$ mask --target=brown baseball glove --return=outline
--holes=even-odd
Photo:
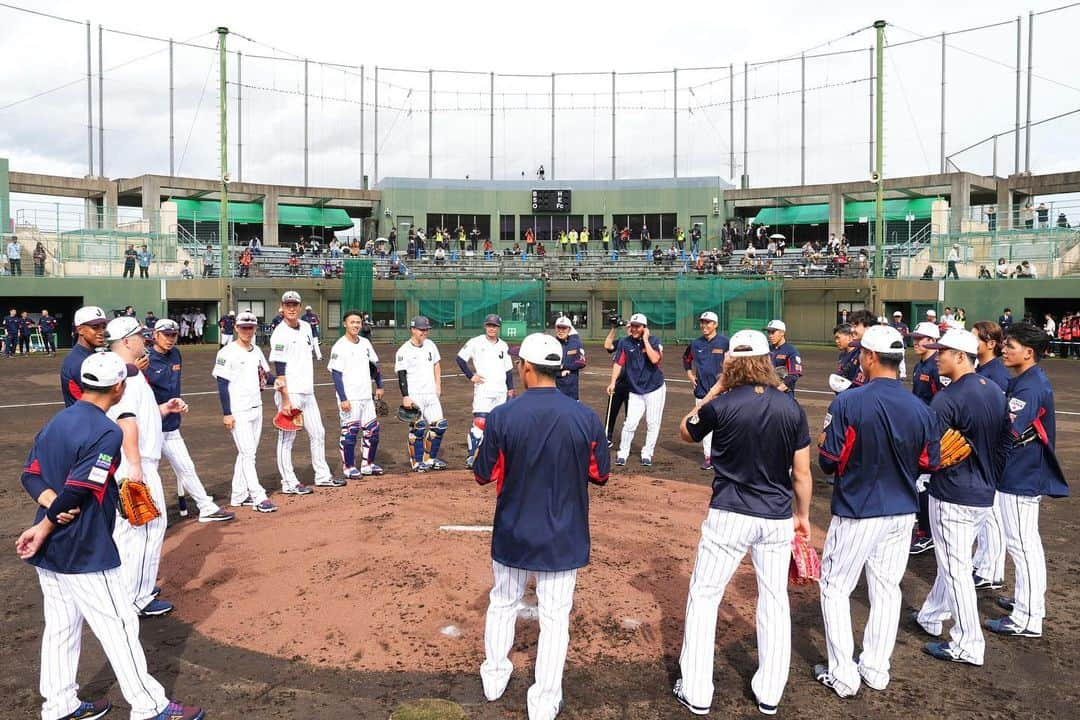
[[[303,427],[303,418],[302,413],[299,409],[293,408],[290,413],[286,413],[280,410],[275,416],[273,420],[273,425],[280,430],[290,432],[295,432],[299,430]]]
[[[381,399],[374,399],[374,403],[375,411],[377,416],[386,417],[389,413],[389,405],[385,400]]]
[[[953,428],[949,428],[943,435],[940,442],[940,456],[941,460],[939,468],[943,469],[951,467],[967,459],[972,454],[972,446],[962,434]]]
[[[147,485],[124,478],[121,483],[119,489],[121,512],[131,525],[138,527],[144,525],[160,516],[160,511],[156,508]]]

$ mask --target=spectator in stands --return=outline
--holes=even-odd
[[[740,268],[745,272],[749,273],[753,269],[754,261],[754,256],[750,255],[749,249],[744,253],[740,263]]]
[[[360,253],[360,244],[358,238],[353,238],[350,244],[349,249],[349,254],[355,258],[359,257]]]
[[[459,224],[454,233],[458,243],[458,249],[461,254],[465,253],[467,245],[467,234],[462,224]]]
[[[474,224],[469,234],[470,250],[475,253],[478,249],[481,233],[478,227]]]
[[[857,264],[858,275],[861,277],[867,277],[869,270],[869,258],[867,250],[864,248],[860,248],[857,259],[858,265]]]
[[[325,276],[323,267],[317,264],[313,264],[311,268],[310,273],[310,277],[315,278],[322,278]]]
[[[213,276],[214,266],[214,252],[211,245],[207,244],[202,256],[203,264],[202,277],[204,278]]]
[[[1020,209],[1020,218],[1025,228],[1030,229],[1034,227],[1035,212],[1030,200]]]
[[[388,243],[388,250],[389,254],[393,255],[397,250],[397,229],[392,227],[387,237]]]
[[[133,244],[129,244],[124,253],[124,265],[122,277],[133,279],[134,277],[135,267],[137,255]],[[9,247],[9,258],[10,256],[10,245]],[[12,274],[15,274],[13,269]]]
[[[510,254],[514,256],[521,256],[521,248],[519,243],[515,242],[513,246],[510,251]]]
[[[932,265],[928,264],[921,277],[922,280],[932,280],[934,275],[934,270]]]
[[[415,237],[409,239],[407,247],[407,256],[411,258],[418,257],[417,252],[417,245]]]
[[[486,259],[491,259],[493,255],[493,245],[489,237],[488,239],[485,239],[483,246],[483,251]]]
[[[441,247],[436,249],[434,256],[434,263],[437,265],[444,265],[446,261],[446,255],[445,250]]]
[[[987,228],[989,232],[996,232],[997,229],[996,206],[991,205],[986,208]]]
[[[641,231],[640,236],[641,248],[643,252],[648,252],[652,247],[652,237],[647,225],[643,225]]]
[[[654,264],[658,265],[662,263],[664,255],[663,251],[660,247],[656,247],[652,252],[652,257]]]
[[[256,235],[249,239],[247,247],[253,255],[261,255],[262,240]]]
[[[627,225],[620,230],[616,250],[619,251],[624,252],[628,251],[628,246],[630,238],[630,227]]]
[[[988,267],[984,264],[981,264],[978,273],[978,279],[992,279],[992,274]]]
[[[572,267],[569,274],[569,279],[572,281],[580,281],[580,275],[576,267]]]
[[[559,247],[560,256],[568,253],[569,247],[569,241],[567,233],[563,230],[560,230],[557,237],[557,243]]]
[[[401,274],[401,263],[396,257],[390,262],[389,275],[389,279],[396,280]],[[441,247],[437,248],[436,253],[443,251],[445,258],[445,252]]]
[[[1005,279],[1009,277],[1009,266],[1004,257],[999,257],[995,270],[995,274],[998,279]]]
[[[306,252],[307,248],[304,236],[300,236],[294,245],[294,249],[300,256]]]
[[[1021,268],[1022,272],[1021,277],[1033,279],[1037,279],[1038,275],[1036,268],[1025,259],[1021,264]]]
[[[706,267],[706,260],[704,254],[698,254],[697,259],[695,263],[695,268],[698,274],[703,275]]]
[[[250,268],[253,260],[253,256],[250,247],[246,247],[242,252],[239,259],[239,268],[238,277],[250,278]]]
[[[369,239],[364,245],[363,254],[370,257],[374,255],[375,244],[374,240]]]
[[[532,227],[527,227],[524,232],[525,248],[526,254],[533,254],[535,251],[535,233]]]
[[[1059,228],[1069,228],[1069,225],[1066,214],[1064,212],[1060,212],[1058,216],[1057,215],[1056,226]]]
[[[44,276],[44,269],[46,257],[47,256],[45,248],[42,242],[38,241],[33,252],[32,258],[34,265],[34,275],[38,277]]]
[[[786,249],[786,239],[782,237],[777,239],[776,248],[776,257],[783,257],[785,253]]]
[[[341,256],[340,242],[336,236],[330,241],[329,251],[329,255],[331,259],[339,259]]]
[[[140,278],[144,278],[148,279],[149,275],[149,266],[154,254],[149,251],[147,245],[143,244],[140,251],[137,254],[137,260],[139,268]]]
[[[567,234],[569,245],[569,250],[572,255],[576,255],[579,248],[579,234],[577,230],[572,227]]]
[[[773,261],[771,259],[766,262],[764,270],[764,274],[767,279],[775,279],[775,274],[773,265]]]
[[[583,227],[579,234],[579,244],[582,255],[588,255],[588,245],[590,238],[590,232],[588,227]]]
[[[1044,202],[1040,202],[1036,209],[1040,229],[1041,228],[1049,228],[1049,208]]]
[[[181,279],[193,279],[193,273],[191,269],[189,260],[184,260],[180,273]]]
[[[766,248],[767,257],[772,258],[776,256],[777,245],[775,239],[769,238]]]
[[[744,258],[749,258],[751,265],[756,259],[757,250],[754,245],[750,244],[745,251]]]
[[[288,262],[288,271],[291,276],[298,276],[300,271],[300,255],[294,250],[290,255]]]
[[[308,246],[310,254],[317,256],[322,255],[322,246],[321,248],[320,238],[314,236],[309,238],[309,242]]]
[[[957,264],[960,260],[959,244],[954,244],[950,250],[947,259],[947,269],[945,279],[954,278],[959,279],[957,268]]]
[[[725,259],[731,257],[734,251],[734,243],[731,232],[725,240],[724,238],[719,254],[721,258]]]
[[[546,257],[546,249],[542,242],[538,242],[536,248],[536,253],[538,257]]]

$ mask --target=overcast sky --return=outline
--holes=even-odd
[[[164,10],[159,3],[119,0],[87,2],[13,0],[18,4],[93,24],[95,174],[97,167],[97,26],[212,45],[217,24],[230,27],[229,49],[243,52],[243,167],[239,167],[236,84],[229,85],[230,172],[247,180],[303,184],[303,64],[248,56],[299,57],[366,67],[365,164],[360,166],[360,72],[309,64],[309,184],[357,186],[363,173],[374,177],[374,67],[465,69],[483,74],[434,74],[433,165],[435,177],[488,177],[491,121],[488,71],[545,75],[599,70],[599,75],[560,76],[556,83],[555,178],[608,178],[611,171],[611,71],[661,73],[618,76],[616,103],[616,170],[620,177],[663,177],[673,173],[673,124],[678,117],[678,174],[730,176],[728,63],[735,64],[735,177],[747,170],[755,186],[800,182],[801,65],[798,60],[754,67],[749,75],[748,167],[743,168],[743,62],[852,49],[859,52],[806,61],[806,181],[825,182],[865,178],[869,171],[869,57],[874,19],[886,19],[890,44],[1023,16],[1023,65],[1027,63],[1027,10],[1049,10],[1065,0],[1022,6],[997,0],[977,2],[878,2],[871,13],[864,2],[764,2],[733,4],[682,1],[602,3],[412,2],[376,3],[190,2]],[[0,153],[18,170],[85,176],[87,168],[85,27],[0,8],[0,42],[10,63],[0,86]],[[161,43],[105,32],[105,174],[116,178],[169,170],[168,54]],[[1014,122],[1016,27],[1012,24],[949,37],[946,61],[946,154],[1011,129]],[[891,49],[886,60],[886,176],[938,172],[940,133],[941,45],[936,39]],[[497,77],[494,100],[494,169],[496,178],[517,178],[551,162],[551,78]],[[210,50],[175,48],[175,154],[178,175],[218,176],[216,54]],[[428,175],[428,74],[381,71],[379,77],[379,176]],[[1080,72],[1076,57],[1080,6],[1036,18],[1032,120],[1080,108]],[[1031,137],[1032,171],[1075,169],[1080,153],[1080,113],[1036,128]],[[992,142],[954,157],[960,169],[991,173]],[[998,174],[1013,170],[1013,138],[1009,133],[998,140]],[[229,81],[236,83],[237,57],[229,56]],[[673,67],[722,69],[680,71],[674,93]]]

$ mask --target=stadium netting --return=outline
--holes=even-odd
[[[666,339],[688,340],[700,335],[698,319],[703,312],[712,311],[718,315],[720,332],[728,334],[744,328],[761,329],[773,318],[783,316],[783,283],[775,280],[744,280],[721,277],[704,277],[684,276],[680,278],[651,278],[618,280],[618,304],[624,309],[629,305],[635,313],[644,313],[647,317],[651,331],[662,333]]]

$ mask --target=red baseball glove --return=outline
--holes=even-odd
[[[273,425],[278,429],[284,431],[293,432],[297,431],[303,427],[303,418],[302,413],[299,409],[293,408],[289,414],[283,411],[279,411],[275,416],[273,420]]]
[[[821,566],[819,556],[813,547],[800,535],[796,535],[792,545],[792,557],[789,569],[789,581],[796,585],[803,585],[820,580]]]

